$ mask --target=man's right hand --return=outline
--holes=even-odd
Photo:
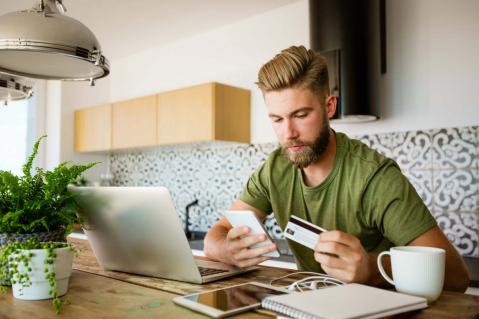
[[[207,233],[204,242],[204,253],[208,258],[232,265],[242,268],[253,266],[258,264],[270,258],[261,255],[275,250],[276,246],[272,244],[256,248],[251,247],[267,239],[264,235],[249,235],[250,229],[246,226],[232,228],[226,217],[222,217],[215,223]],[[238,199],[230,206],[229,210],[249,210],[254,211],[259,220],[263,221],[266,216],[264,212]]]
[[[262,255],[275,250],[277,245],[273,244],[267,245],[261,247],[251,248],[256,244],[268,240],[264,234],[258,235],[248,235],[250,229],[244,225],[240,227],[232,228],[228,231],[225,244],[227,254],[229,260],[229,264],[242,268],[253,266],[261,263],[271,258],[262,256]]]

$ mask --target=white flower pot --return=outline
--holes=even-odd
[[[59,297],[66,294],[71,273],[74,254],[68,247],[54,249],[53,251],[56,255],[56,257],[53,264],[47,265],[44,262],[48,255],[48,249],[21,250],[21,254],[33,253],[34,254],[30,259],[29,267],[31,267],[31,272],[24,266],[23,262],[20,262],[18,268],[19,273],[29,273],[31,285],[27,287],[22,287],[14,276],[16,283],[12,284],[13,294],[15,298],[26,300],[34,300],[51,299],[52,297],[49,293],[51,289],[50,285],[46,277],[45,268],[48,267],[50,272],[53,269],[56,275],[57,291],[58,298]]]

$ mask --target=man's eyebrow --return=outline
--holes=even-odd
[[[311,107],[302,107],[300,108],[295,110],[287,115],[287,117],[290,117],[296,115],[297,113],[310,111],[314,109]],[[273,113],[269,113],[268,115],[270,118],[273,117],[277,118],[281,118],[282,116]]]
[[[303,107],[301,108],[300,108],[294,111],[289,114],[290,116],[302,112],[312,111],[314,109],[311,107]]]

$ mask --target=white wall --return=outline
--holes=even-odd
[[[387,72],[382,78],[382,106],[379,121],[362,124],[334,124],[335,129],[351,134],[359,134],[459,126],[479,124],[479,90],[475,89],[479,82],[476,78],[479,73],[479,42],[477,38],[479,31],[479,0],[393,0],[387,2]],[[294,44],[309,45],[309,22],[307,1],[302,1],[211,32],[195,36],[164,47],[156,48],[113,62],[113,71],[111,77],[111,100],[118,100],[209,81],[217,81],[252,89],[252,142],[276,141],[266,114],[262,97],[254,84],[259,67],[280,50]]]
[[[473,125],[479,124],[479,39],[479,0],[392,0],[387,2],[387,73],[383,77],[383,104],[380,116],[381,120],[365,124],[333,125],[338,130],[353,134],[412,130]]]
[[[383,98],[381,120],[365,124],[334,125],[335,129],[352,134],[372,133],[470,125],[479,124],[479,93],[477,77],[479,73],[479,40],[479,0],[392,0],[387,2],[387,32],[388,72],[382,78]],[[78,161],[105,160],[107,155],[87,155],[73,153],[73,111],[77,108],[135,97],[209,81],[218,81],[252,90],[252,141],[256,143],[275,141],[275,137],[266,114],[262,98],[254,83],[260,66],[282,49],[294,44],[303,44],[309,46],[309,21],[307,0],[299,2],[202,34],[161,47],[154,48],[122,59],[111,61],[112,72],[108,78],[98,81],[97,87],[91,89],[87,83],[62,83],[62,126],[61,159]]]
[[[62,82],[61,89],[61,127],[60,161],[71,161],[77,164],[85,164],[91,162],[101,162],[86,172],[83,176],[92,181],[98,181],[101,173],[105,171],[108,158],[108,154],[104,153],[78,153],[74,152],[74,111],[81,108],[92,106],[109,102],[110,98],[110,81],[108,77],[97,81],[95,86],[91,87],[88,82]]]
[[[246,88],[252,90],[252,138],[253,142],[275,141],[275,137],[266,115],[261,95],[254,84],[260,66],[280,50],[294,44],[302,44],[309,45],[308,1],[304,0],[212,31],[182,40],[167,46],[152,49],[123,59],[112,61],[111,88],[111,99],[115,101],[210,81],[214,81]]]
[[[47,135],[47,139],[43,141],[45,145],[45,160],[44,167],[49,170],[52,169],[62,162],[60,157],[62,138],[61,125],[57,125],[61,122],[62,103],[61,102],[62,86],[60,81],[45,81],[46,88],[45,113],[48,115],[45,120],[45,134]]]
[[[47,135],[47,138],[42,140],[34,165],[46,169],[50,169],[55,166],[60,162],[60,153],[61,133],[60,131],[61,125],[60,113],[57,113],[61,103],[61,86],[60,82],[55,81],[37,80],[34,81],[34,95],[30,101],[35,107],[35,114],[34,143],[40,136]],[[28,150],[28,154],[30,154],[32,146]]]

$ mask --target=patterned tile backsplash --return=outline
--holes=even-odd
[[[447,236],[462,255],[479,256],[478,240],[479,226],[479,126],[468,127],[386,133],[371,135],[364,135],[355,137],[379,152],[395,160],[416,189]],[[194,231],[206,231],[221,215],[239,195],[250,174],[266,159],[269,153],[278,146],[274,143],[244,145],[222,142],[168,146],[114,153],[110,158],[110,169],[114,177],[113,184],[124,186],[164,186],[168,188],[183,221],[186,204],[198,199],[199,203],[190,209],[189,230]],[[282,233],[273,216],[268,216],[265,225],[273,237],[281,237]]]

